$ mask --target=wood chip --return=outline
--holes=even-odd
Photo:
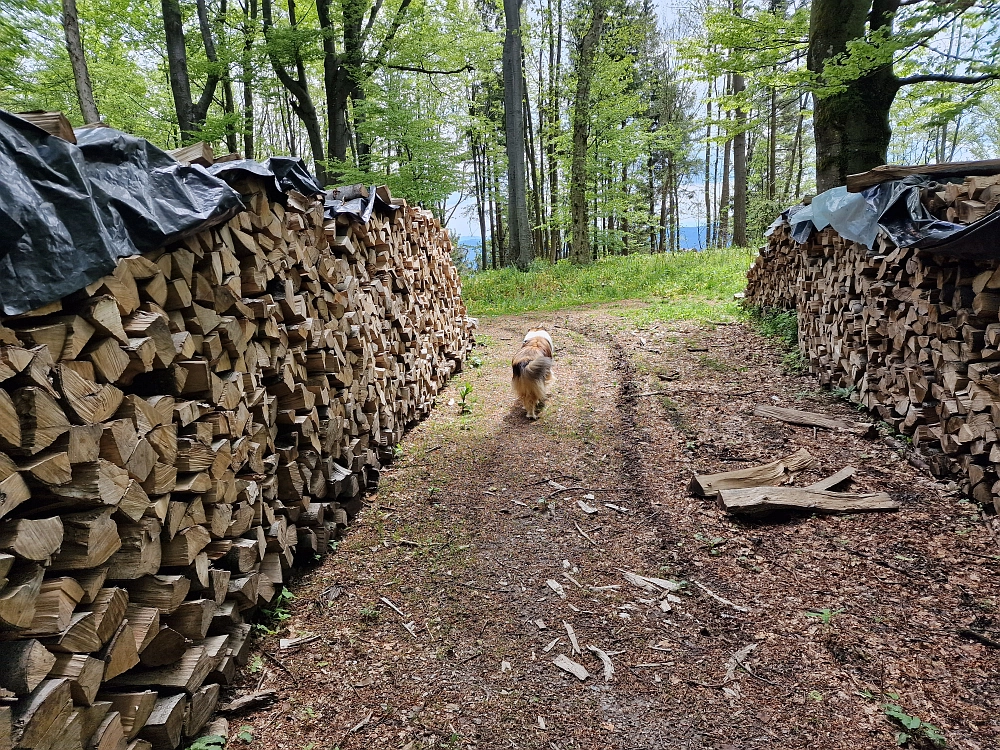
[[[614,667],[609,655],[607,653],[593,645],[587,645],[588,650],[595,654],[601,661],[603,666],[603,673],[605,681],[610,682],[614,674]]]
[[[598,508],[588,504],[588,503],[581,499],[578,499],[576,502],[582,511],[587,514],[594,514],[598,513]]]
[[[857,471],[853,466],[846,466],[838,472],[824,479],[810,485],[806,489],[819,491],[830,490],[839,485],[851,479]]]
[[[722,604],[730,607],[737,611],[744,613],[750,613],[749,609],[736,604],[729,600],[716,594],[699,582],[691,580],[692,583],[713,599]]]
[[[545,653],[550,652],[561,640],[561,636],[554,639],[541,650]]]
[[[573,653],[578,654],[582,653],[573,626],[564,621],[563,624],[572,646]]]
[[[217,713],[224,714],[235,714],[240,712],[267,705],[275,700],[276,696],[276,690],[265,690],[246,695],[240,696],[228,703],[217,707]]]
[[[684,586],[680,583],[664,579],[642,576],[629,571],[622,571],[624,578],[634,585],[650,593],[659,594],[665,592],[673,592],[680,591]]]
[[[552,579],[548,579],[546,582],[547,586],[561,598],[565,599],[566,595],[565,591],[562,585],[558,582]]]
[[[405,618],[406,616],[404,612],[392,602],[385,597],[380,597],[380,601],[381,601],[401,616]]]
[[[320,636],[318,635],[310,635],[289,639],[285,638],[279,639],[279,649],[283,650],[303,645],[319,640]]]
[[[559,668],[571,674],[576,677],[581,681],[585,680],[591,675],[584,666],[561,654],[555,658],[553,663]]]

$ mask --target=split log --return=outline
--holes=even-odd
[[[10,691],[17,695],[25,695],[35,690],[48,674],[56,660],[37,640],[14,641],[0,642],[0,687]]]
[[[803,447],[790,456],[762,465],[710,475],[695,475],[689,485],[689,491],[703,497],[712,497],[722,490],[780,484],[788,481],[796,474],[814,466],[815,458]]]
[[[859,494],[833,492],[808,488],[784,487],[754,487],[749,488],[721,490],[719,494],[721,507],[730,513],[744,515],[764,513],[777,510],[800,509],[824,514],[851,513],[869,511],[898,510],[901,505],[884,492]]]

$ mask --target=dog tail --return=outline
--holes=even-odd
[[[547,377],[553,366],[553,359],[549,357],[538,357],[525,364],[518,363],[514,366],[515,374],[530,379],[543,379]]]

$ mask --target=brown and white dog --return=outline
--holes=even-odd
[[[537,419],[547,396],[547,389],[553,378],[552,373],[554,346],[550,334],[542,328],[528,330],[521,347],[512,360],[512,369],[513,373],[512,384],[514,392],[525,408],[527,419]]]

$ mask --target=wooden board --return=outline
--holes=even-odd
[[[793,509],[829,514],[874,511],[899,510],[900,505],[886,493],[853,494],[794,487],[755,487],[749,488],[723,490],[719,493],[720,505],[729,513],[746,515]]]

